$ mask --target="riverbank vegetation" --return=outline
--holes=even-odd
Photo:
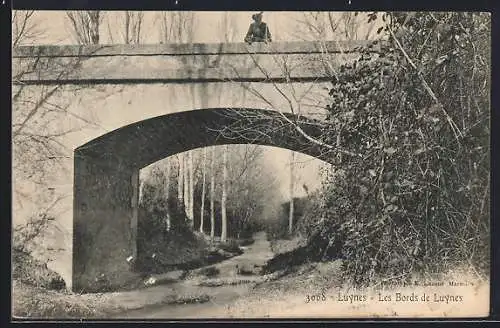
[[[342,148],[344,152],[332,152],[331,161],[335,163],[321,192],[310,201],[315,203],[315,214],[306,218],[306,236],[311,252],[325,254],[321,260],[343,258],[343,275],[356,285],[370,285],[380,280],[409,279],[413,273],[442,272],[465,265],[480,278],[489,277],[490,237],[490,54],[490,16],[485,13],[369,13],[367,20],[382,19],[384,24],[378,31],[380,38],[362,52],[354,62],[344,64],[334,71],[323,142]],[[289,260],[297,255],[289,253]]]

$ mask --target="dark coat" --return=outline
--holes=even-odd
[[[268,27],[266,23],[262,22],[260,24],[256,22],[253,22],[250,26],[248,31],[244,40],[246,42],[268,42],[272,41],[271,36],[271,34]]]

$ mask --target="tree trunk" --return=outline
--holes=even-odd
[[[291,235],[293,231],[293,226],[294,206],[294,182],[295,178],[294,173],[294,153],[295,152],[291,151],[290,156],[290,196],[289,217],[289,222],[288,233]]]
[[[210,193],[210,220],[211,224],[210,237],[213,242],[215,235],[215,210],[214,206],[215,192],[215,168],[214,170],[215,164],[215,147],[211,147],[211,166],[210,170],[211,174]]]
[[[125,11],[124,16],[125,14],[125,34],[124,38],[125,44],[129,44],[130,42],[130,35],[129,37],[130,31],[130,18],[131,13],[129,11]]]
[[[195,228],[194,227],[194,178],[193,157],[193,150],[188,153],[189,181],[189,216],[191,227]]]
[[[132,252],[131,256],[135,259],[137,258],[137,225],[139,216],[140,196],[140,190],[141,186],[140,179],[140,170],[134,170],[132,174],[131,180],[132,192],[132,216],[130,228],[132,235]]]
[[[170,210],[169,206],[170,188],[170,182],[171,168],[170,159],[167,159],[166,164],[167,165],[166,170],[165,192],[166,202],[166,220],[165,225],[166,231],[170,231],[171,225]]]
[[[178,154],[177,158],[178,158],[179,169],[178,174],[178,195],[177,193],[178,198],[179,206],[182,206],[184,203],[184,154]]]
[[[223,173],[222,190],[221,213],[222,219],[221,242],[225,242],[227,238],[227,216],[226,211],[227,191],[227,178],[228,172],[227,164],[228,166],[227,160],[228,154],[228,147],[226,144],[223,149]]]
[[[205,200],[205,196],[206,176],[206,167],[207,147],[203,148],[202,171],[202,194],[201,198],[200,219],[200,232],[203,233],[204,231],[204,218]]]
[[[143,13],[139,13],[140,17],[136,23],[135,38],[135,43],[137,44],[141,43],[141,29]]]
[[[184,211],[186,216],[188,220],[190,219],[189,214],[189,169],[187,161],[187,156],[185,155],[183,156],[184,166],[184,177],[183,175],[184,183],[183,181],[184,187]]]

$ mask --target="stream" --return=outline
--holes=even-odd
[[[262,280],[262,276],[256,275],[247,275],[239,274],[237,267],[252,268],[261,268],[273,255],[270,245],[265,232],[259,232],[254,235],[254,243],[244,248],[244,253],[210,266],[215,267],[220,271],[217,277],[209,278],[199,273],[203,268],[193,270],[189,278],[181,281],[169,284],[164,286],[166,292],[172,293],[172,289],[179,295],[207,294],[210,299],[206,302],[202,303],[180,304],[168,304],[154,305],[144,308],[121,313],[115,317],[123,319],[130,318],[139,318],[143,319],[148,318],[176,319],[187,318],[206,318],[223,317],[235,300],[242,298],[250,294],[254,285],[258,282]],[[225,281],[227,284],[211,287],[198,285],[202,282]],[[228,285],[228,281],[233,283]]]

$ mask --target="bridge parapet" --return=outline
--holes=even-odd
[[[13,71],[14,83],[31,84],[90,84],[165,83],[235,81],[283,82],[294,81],[328,81],[331,77],[331,66],[357,58],[360,47],[368,47],[369,41],[340,42],[336,40],[326,42],[297,42],[257,43],[250,45],[243,43],[189,44],[129,45],[54,46],[26,46],[13,48]]]

